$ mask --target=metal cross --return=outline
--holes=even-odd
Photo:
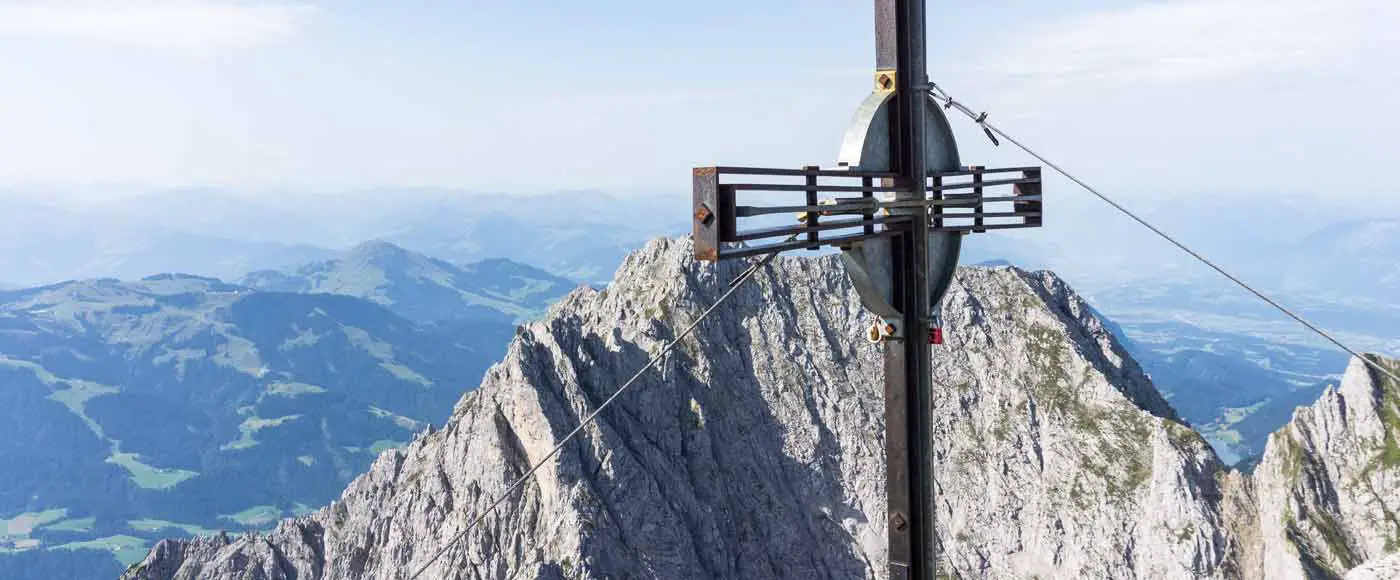
[[[1041,180],[1039,167],[995,169],[961,165],[955,141],[944,114],[928,94],[924,0],[875,0],[876,44],[875,89],[858,108],[841,146],[838,168],[777,169],[742,167],[700,167],[693,170],[694,243],[696,259],[712,261],[831,246],[838,247],[851,279],[866,308],[878,316],[867,338],[884,346],[889,562],[889,577],[898,580],[931,580],[937,572],[937,559],[931,433],[931,344],[942,344],[939,304],[954,275],[963,235],[995,229],[1041,226]],[[740,220],[795,213],[800,224],[740,229]],[[759,204],[739,196],[756,191],[771,199],[783,193],[799,198],[782,204]],[[824,200],[822,194],[848,194]],[[1011,186],[1011,192],[986,192]]]

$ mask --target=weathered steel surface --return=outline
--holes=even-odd
[[[875,67],[877,71],[894,71],[897,65],[896,58],[896,8],[894,0],[875,0],[875,22],[876,60]]]
[[[892,283],[893,271],[891,240],[887,238],[862,240],[841,252],[841,259],[863,305],[869,310],[885,321],[896,321],[902,316],[894,304]]]
[[[693,226],[692,237],[697,259],[712,261],[718,260],[721,241],[719,222],[725,217],[718,202],[718,174],[714,167],[702,167],[693,169]]]

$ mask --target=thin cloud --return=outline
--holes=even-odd
[[[195,52],[260,45],[285,39],[294,35],[318,9],[311,5],[287,3],[257,3],[204,0],[143,0],[128,2],[99,2],[85,1],[39,2],[0,0],[0,36],[19,37],[45,37],[113,43]]]
[[[1179,84],[1240,75],[1323,72],[1333,67],[1355,65],[1381,47],[1397,45],[1395,28],[1400,25],[1400,7],[1392,0],[1166,0],[1038,23],[1033,31],[1015,35],[1001,44],[1007,47],[959,73],[1046,85],[1082,84],[1090,90],[1101,86],[1158,83]],[[1384,66],[1385,54],[1375,54],[1369,65]]]

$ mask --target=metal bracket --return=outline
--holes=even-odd
[[[889,172],[893,170],[892,143],[890,132],[890,117],[894,109],[893,92],[882,90],[878,88],[868,95],[858,107],[844,136],[838,156],[838,165],[859,171]],[[959,158],[952,129],[936,100],[931,95],[926,97],[927,101],[925,124],[925,133],[928,137],[925,147],[925,156],[929,169],[936,171],[950,171],[959,169]],[[896,78],[890,73],[891,81]]]
[[[864,240],[842,247],[841,259],[863,305],[877,316],[887,320],[898,320],[903,316],[893,305],[891,240],[887,237]]]
[[[878,344],[890,341],[899,342],[905,339],[904,325],[902,319],[881,319],[874,322],[867,331],[867,341],[873,344]]]
[[[874,76],[875,86],[875,91],[893,93],[896,86],[896,71],[893,69],[877,70]]]
[[[876,70],[877,88],[859,106],[844,137],[838,158],[840,164],[856,171],[892,171],[892,137],[890,133],[890,120],[895,104],[893,90],[881,90],[881,78],[888,78],[892,88],[896,73],[886,70]],[[928,235],[927,266],[929,305],[936,307],[952,281],[960,253],[962,232],[943,231],[948,210],[961,205],[968,199],[981,200],[983,186],[982,167],[974,170],[976,198],[952,194],[954,186],[946,186],[941,178],[935,178],[932,199],[912,202],[923,205],[931,205],[935,232]],[[936,172],[952,172],[961,170],[956,142],[946,118],[932,96],[926,96],[924,157],[927,166]],[[875,203],[888,215],[898,215],[913,208],[899,208],[900,202]],[[890,270],[868,273],[891,285]],[[978,207],[973,228],[984,227],[980,202]],[[866,307],[885,318],[894,318],[872,307],[869,300],[862,294]],[[848,260],[847,265],[854,282],[858,275]],[[889,240],[882,240],[886,253],[890,246]],[[883,293],[883,298],[892,302],[891,293]]]
[[[893,305],[893,268],[890,238],[874,238],[858,241],[842,246],[841,259],[863,306],[878,316],[878,320],[868,329],[867,340],[872,343],[880,343],[891,340],[903,340],[905,336],[902,314]]]

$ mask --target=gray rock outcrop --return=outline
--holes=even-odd
[[[1271,435],[1263,457],[1255,473],[1266,574],[1270,577],[1336,577],[1368,561],[1381,558],[1400,549],[1400,523],[1395,514],[1400,508],[1400,397],[1400,385],[1353,358],[1338,388],[1328,388],[1314,405],[1298,409],[1288,425]],[[1400,364],[1373,357],[1374,361],[1400,372]]]

